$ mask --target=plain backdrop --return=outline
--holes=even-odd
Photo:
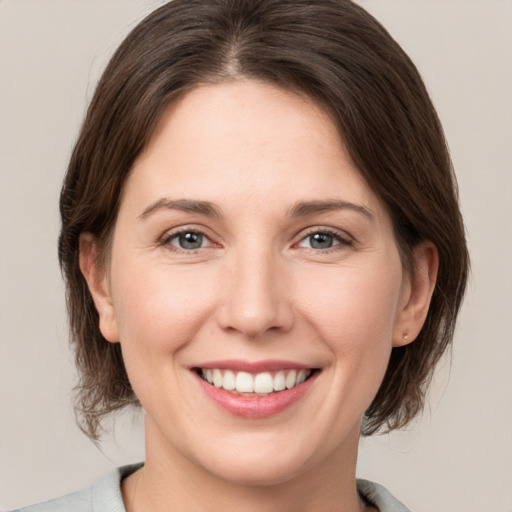
[[[145,0],[0,0],[0,506],[2,510],[46,499],[86,486],[110,468],[144,458],[141,416],[125,415],[116,421],[115,435],[106,437],[100,451],[75,427],[70,391],[75,380],[73,358],[68,348],[63,288],[56,256],[59,188],[74,139],[99,74],[120,41],[142,16],[164,2]],[[435,377],[426,413],[408,431],[362,441],[358,475],[383,483],[415,512],[512,512],[512,109],[512,2],[508,0],[360,0],[362,4],[385,25],[418,65],[433,98],[446,131],[459,181],[462,207],[466,220],[473,267],[472,278],[455,339],[452,360],[446,360]]]

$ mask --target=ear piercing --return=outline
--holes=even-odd
[[[403,340],[407,342],[409,339],[409,335],[407,332],[403,334]]]

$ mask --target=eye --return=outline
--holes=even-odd
[[[209,244],[208,238],[202,233],[198,231],[190,230],[185,230],[171,235],[167,237],[164,241],[165,244],[168,244],[179,249],[188,251],[195,250],[205,247]]]
[[[308,248],[316,250],[327,250],[340,245],[351,245],[351,242],[339,234],[330,231],[322,230],[318,230],[310,233],[306,236],[298,243],[298,247]]]

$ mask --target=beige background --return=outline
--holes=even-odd
[[[97,78],[116,45],[141,16],[163,2],[152,0],[0,0],[0,481],[0,510],[49,498],[85,486],[112,467],[143,458],[141,421],[128,416],[117,421],[116,436],[107,438],[100,452],[76,428],[70,401],[75,372],[68,349],[62,284],[56,258],[59,188],[72,143]],[[444,124],[460,183],[462,207],[465,215],[473,261],[473,277],[455,341],[452,363],[445,363],[434,383],[427,413],[409,431],[363,441],[358,475],[384,483],[415,512],[463,511],[468,512],[512,512],[512,150],[512,2],[508,0],[360,0],[405,47],[422,72]]]

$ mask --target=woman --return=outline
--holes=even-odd
[[[153,13],[134,29],[115,54],[98,85],[70,162],[61,197],[62,231],[58,251],[68,287],[68,306],[82,384],[77,404],[84,430],[92,439],[98,439],[103,415],[127,405],[141,404],[146,414],[146,457],[144,465],[116,470],[86,491],[37,506],[32,510],[236,510],[407,510],[380,485],[354,479],[359,436],[406,426],[421,409],[426,388],[438,360],[450,343],[467,276],[468,259],[449,156],[437,116],[414,65],[381,26],[355,3],[337,0],[307,1],[174,0]]]

